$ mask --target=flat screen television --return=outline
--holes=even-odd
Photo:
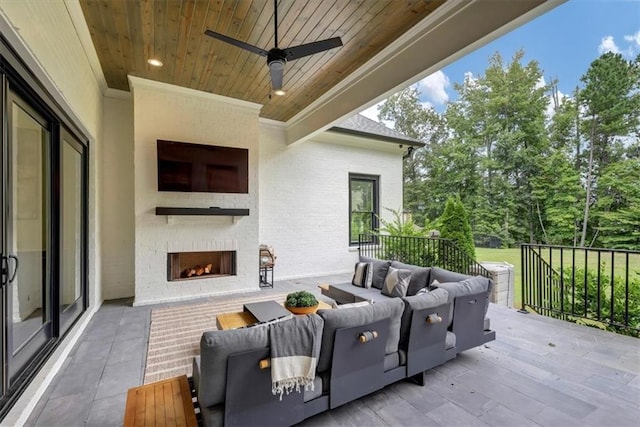
[[[248,193],[248,149],[188,143],[162,140],[157,140],[158,191],[189,192],[238,193]]]

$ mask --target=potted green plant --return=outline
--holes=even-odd
[[[317,311],[319,303],[315,296],[311,293],[307,291],[299,291],[297,292],[289,293],[286,298],[285,307],[290,311],[295,314],[309,314],[314,313]]]

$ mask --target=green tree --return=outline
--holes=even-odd
[[[598,223],[599,242],[606,248],[640,249],[640,162],[636,159],[628,159],[623,161],[608,165],[604,170],[600,178],[599,187],[600,196],[595,205],[595,216]]]
[[[585,180],[586,191],[584,203],[582,229],[580,247],[585,245],[590,226],[590,209],[600,197],[605,196],[599,189],[598,181],[603,171],[611,164],[621,160],[624,150],[622,139],[637,131],[640,120],[640,56],[633,61],[626,61],[621,55],[608,52],[593,61],[587,71],[580,79],[585,85],[580,95],[580,103],[584,110],[584,119],[582,123],[582,132],[587,140],[588,159],[586,163]]]
[[[466,210],[459,196],[454,197],[449,197],[447,201],[442,215],[438,221],[440,234],[442,238],[446,238],[452,240],[471,257],[475,259],[475,248],[473,239],[473,235]]]
[[[476,232],[497,233],[507,242],[536,240],[540,233],[539,218],[533,196],[533,179],[540,174],[539,158],[546,150],[548,142],[545,126],[545,112],[548,101],[545,94],[549,88],[542,84],[542,71],[535,60],[522,65],[524,51],[518,51],[507,65],[498,52],[491,57],[485,75],[466,79],[463,84],[454,86],[458,94],[458,101],[446,110],[447,122],[452,131],[449,174],[454,171],[462,200],[470,210],[472,223]]]
[[[553,92],[554,110],[548,126],[549,144],[547,152],[538,159],[541,173],[533,179],[533,197],[535,201],[539,219],[540,227],[543,233],[545,243],[575,245],[578,237],[578,230],[577,226],[580,220],[581,210],[579,205],[584,196],[584,191],[574,157],[580,153],[574,151],[579,145],[578,115],[577,106],[574,98],[558,99],[557,92]]]
[[[414,87],[409,87],[388,98],[379,110],[379,119],[393,121],[395,129],[404,134],[424,142],[426,146],[414,150],[411,156],[404,159],[403,167],[404,177],[404,190],[403,194],[404,208],[411,213],[416,224],[422,226],[439,215],[449,192],[443,194],[441,188],[442,184],[433,179],[434,170],[438,170],[439,166],[440,152],[448,134],[445,119],[431,108],[423,106],[420,101],[420,92]]]

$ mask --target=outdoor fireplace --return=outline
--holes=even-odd
[[[173,281],[232,276],[236,275],[236,251],[209,251],[205,252],[190,252],[168,253],[168,281]]]

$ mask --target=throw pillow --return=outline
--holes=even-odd
[[[406,269],[412,272],[407,291],[407,296],[415,295],[417,291],[429,285],[429,279],[431,268],[427,267],[421,267],[396,261],[392,261],[391,266],[398,269]]]
[[[355,264],[355,268],[354,275],[352,281],[353,285],[365,288],[370,288],[372,283],[373,272],[373,268],[371,263],[363,262],[359,262]]]
[[[401,297],[406,295],[407,290],[411,274],[411,270],[399,269],[389,267],[381,293],[387,296],[394,297]]]
[[[373,269],[372,276],[373,274],[372,285],[373,288],[382,289],[391,261],[380,260],[364,256],[360,256],[359,261],[362,262],[371,262],[373,265]]]
[[[417,291],[416,295],[418,295],[427,294],[429,291],[430,290],[426,287],[423,288]]]

